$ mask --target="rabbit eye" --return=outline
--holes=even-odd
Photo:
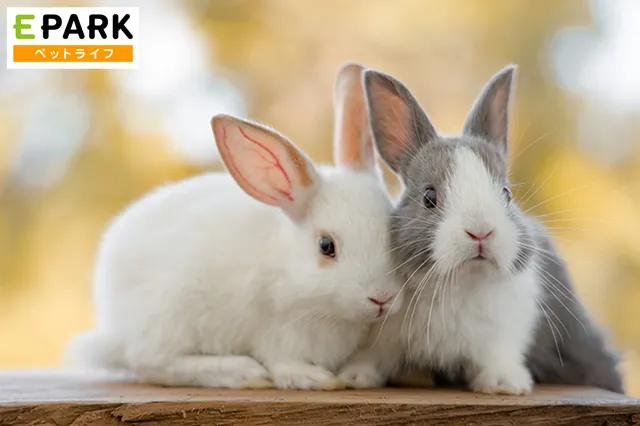
[[[437,193],[434,187],[430,186],[428,186],[425,191],[424,196],[424,200],[423,200],[425,207],[429,208],[430,209],[435,208],[437,204]]]
[[[333,258],[336,256],[335,248],[335,244],[333,240],[329,237],[323,236],[321,236],[319,240],[319,246],[321,253],[325,256],[327,256]]]
[[[512,194],[509,188],[508,187],[504,187],[503,190],[503,194],[507,203],[509,203],[510,202],[512,198]]]

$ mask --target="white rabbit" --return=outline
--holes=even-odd
[[[362,85],[362,68],[347,64],[338,75],[335,96],[336,110],[335,157],[339,167],[317,169],[307,156],[283,136],[260,125],[223,115],[214,116],[211,123],[218,149],[229,172],[205,174],[155,190],[127,208],[110,225],[100,246],[95,274],[95,303],[97,307],[98,328],[80,335],[70,346],[69,357],[90,366],[131,371],[139,381],[169,386],[246,387],[275,386],[279,388],[330,389],[342,386],[333,373],[354,351],[372,323],[401,306],[400,285],[390,274],[388,221],[391,204],[376,167]]]
[[[392,249],[396,269],[405,282],[409,293],[401,311],[373,329],[368,344],[346,364],[340,377],[352,387],[380,386],[407,367],[415,369],[438,370],[452,377],[462,376],[474,391],[489,393],[523,394],[531,391],[533,379],[524,362],[538,323],[539,299],[542,295],[540,244],[544,237],[536,222],[524,214],[511,199],[507,175],[507,144],[509,100],[515,67],[507,67],[493,78],[478,99],[467,119],[462,136],[446,137],[439,135],[424,111],[406,87],[390,76],[374,71],[366,71],[364,79],[374,138],[381,156],[402,179],[405,189],[391,219]]]

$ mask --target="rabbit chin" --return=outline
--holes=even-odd
[[[483,277],[492,278],[510,275],[509,262],[507,259],[501,259],[496,256],[491,249],[486,250],[480,255],[474,250],[462,261],[458,267],[458,274],[471,275],[478,277]]]
[[[500,269],[499,265],[493,257],[485,253],[483,256],[470,257],[463,261],[459,268],[461,272],[476,273],[498,273]]]

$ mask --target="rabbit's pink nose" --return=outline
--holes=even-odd
[[[492,236],[493,231],[483,232],[472,232],[468,230],[465,230],[466,234],[472,239],[476,241],[480,241],[484,240],[490,236],[491,234]]]
[[[383,306],[391,300],[392,296],[390,296],[385,299],[383,298],[376,298],[368,297],[368,301],[369,300],[373,303],[382,307]]]

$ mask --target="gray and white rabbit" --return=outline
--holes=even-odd
[[[372,323],[400,307],[399,282],[390,276],[389,233],[388,225],[391,203],[377,170],[362,88],[362,68],[347,64],[338,75],[335,94],[336,112],[335,149],[336,167],[318,167],[285,136],[261,125],[224,115],[213,117],[211,124],[219,151],[229,173],[208,173],[158,188],[127,207],[107,228],[99,249],[94,282],[98,327],[78,336],[71,344],[67,357],[92,367],[133,372],[139,381],[170,386],[195,386],[239,388],[269,386],[302,389],[333,389],[343,386],[333,373],[356,349]]]
[[[495,74],[476,101],[465,123],[462,135],[450,137],[440,135],[413,95],[402,83],[387,75],[373,70],[366,71],[364,79],[374,139],[381,156],[403,182],[405,189],[391,217],[392,250],[397,272],[403,278],[407,291],[406,302],[398,314],[373,327],[369,340],[343,368],[340,378],[353,387],[379,386],[410,368],[437,371],[451,378],[461,378],[475,391],[486,393],[525,394],[531,390],[534,380],[595,384],[617,390],[621,387],[614,358],[604,347],[604,339],[575,298],[564,265],[541,225],[520,210],[512,198],[507,174],[509,103],[516,66],[510,66]],[[572,333],[556,344],[543,314],[561,319]],[[589,338],[573,327],[574,314],[589,328]],[[570,291],[572,301],[561,301],[563,291]],[[563,356],[564,371],[558,363],[558,349]],[[564,312],[565,306],[572,310],[572,315]],[[553,285],[569,287],[557,289]]]

